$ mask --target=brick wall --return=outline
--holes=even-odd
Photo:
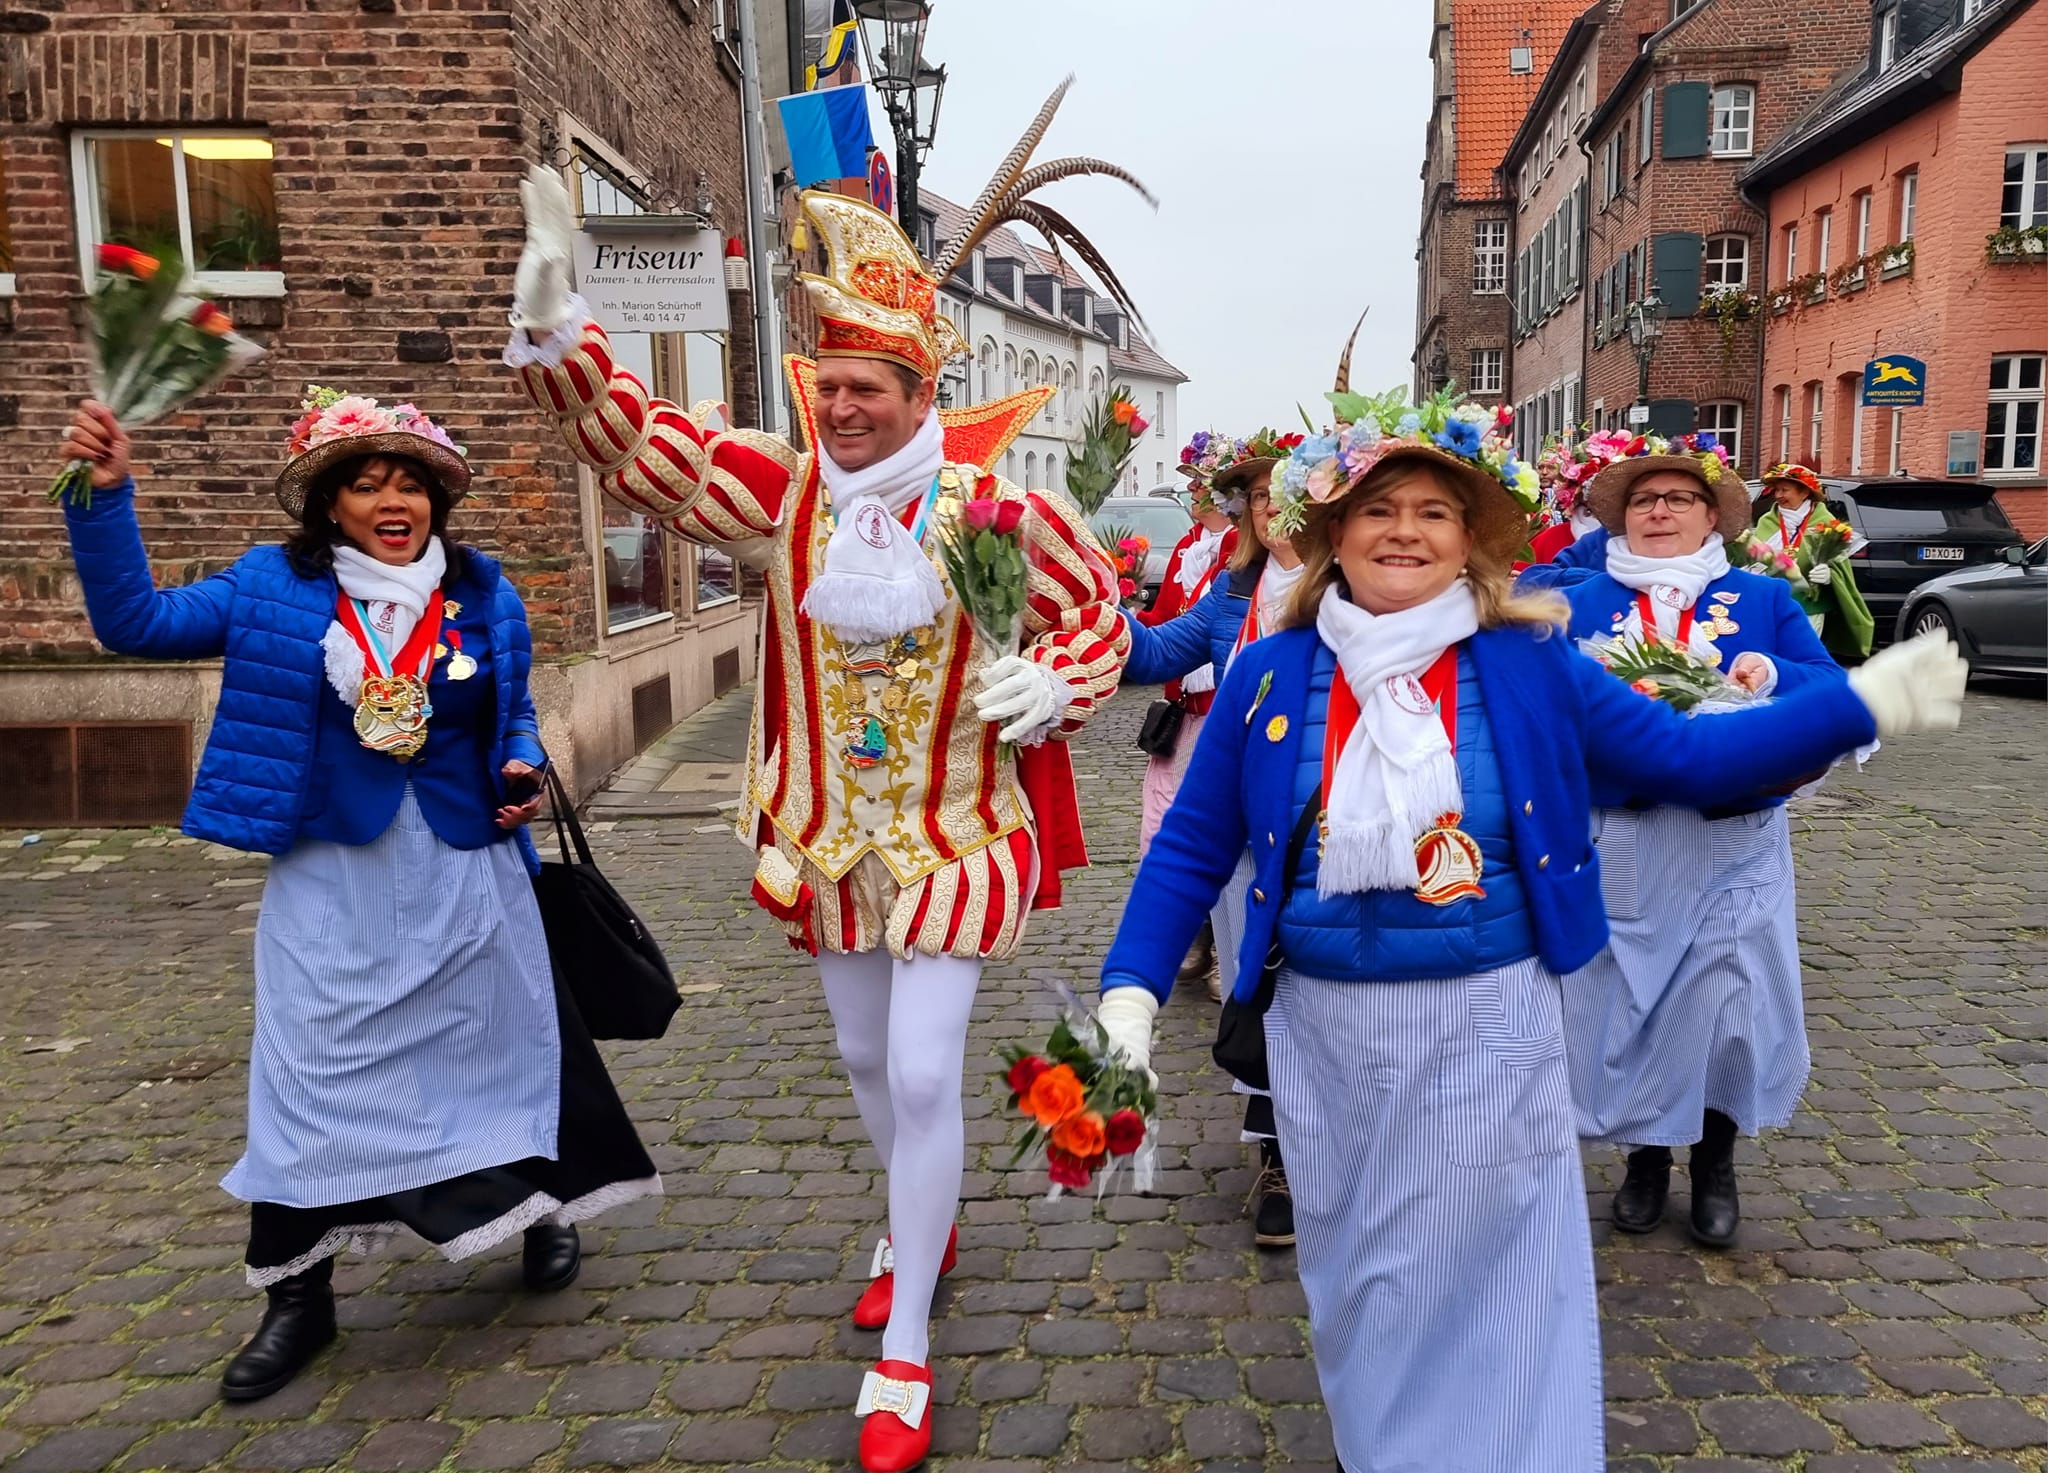
[[[1589,135],[1594,170],[1588,245],[1589,289],[1623,254],[1660,233],[1743,234],[1750,242],[1750,287],[1754,292],[1767,254],[1763,216],[1737,193],[1740,172],[1841,73],[1861,63],[1869,38],[1869,0],[1818,0],[1796,7],[1714,1],[1704,5],[1658,46],[1650,67],[1630,77],[1640,42],[1670,19],[1668,0],[1616,0],[1601,35],[1598,68],[1605,96],[1617,104]],[[1738,401],[1743,407],[1742,469],[1753,472],[1756,464],[1761,327],[1754,319],[1725,336],[1716,320],[1704,315],[1669,320],[1651,370],[1651,400]],[[1748,84],[1756,88],[1752,149],[1742,158],[1664,158],[1662,88],[1683,82]],[[1638,366],[1625,334],[1598,345],[1589,336],[1583,397],[1589,410],[1598,401],[1612,417],[1636,398]],[[1600,155],[1607,138],[1625,123],[1631,132],[1624,196],[1602,208],[1600,200]],[[1644,85],[1658,89],[1650,161],[1637,166],[1636,102]]]
[[[679,0],[590,0],[571,11],[548,0],[316,0],[179,0],[173,11],[139,12],[126,0],[69,0],[60,13],[8,12],[0,29],[0,111],[18,296],[0,327],[0,658],[84,655],[95,649],[77,597],[58,513],[41,500],[63,422],[88,381],[77,329],[80,280],[72,210],[70,136],[77,127],[183,123],[263,128],[271,138],[287,298],[227,305],[271,356],[184,414],[136,435],[141,520],[160,583],[190,582],[285,529],[270,495],[283,435],[307,380],[420,403],[469,448],[478,486],[458,515],[458,534],[504,557],[528,602],[538,649],[556,654],[593,647],[599,610],[576,487],[566,455],[523,404],[498,358],[521,233],[516,183],[559,107],[573,112],[646,175],[671,182],[688,203],[703,168],[721,228],[735,234],[742,222],[737,84],[714,57],[706,22]],[[750,342],[742,321],[734,334],[735,410],[753,413]]]

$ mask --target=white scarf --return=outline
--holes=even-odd
[[[826,548],[822,571],[805,594],[802,611],[828,626],[841,641],[850,645],[882,642],[932,622],[946,606],[947,594],[929,557],[898,516],[930,490],[944,463],[943,433],[936,412],[929,412],[905,445],[891,455],[858,470],[842,469],[821,446],[817,454],[834,510],[836,527]]]
[[[441,538],[433,535],[422,555],[409,565],[387,564],[346,543],[334,547],[334,572],[342,594],[365,605],[371,628],[393,658],[417,625],[446,572],[446,555]],[[339,620],[330,623],[322,642],[326,675],[344,703],[353,706],[358,699],[366,655]]]
[[[1650,631],[1669,640],[1675,638],[1682,611],[1694,608],[1709,583],[1727,576],[1730,568],[1723,539],[1710,534],[1705,544],[1692,554],[1675,557],[1652,557],[1635,553],[1624,536],[1611,537],[1606,550],[1606,572],[1624,587],[1646,593],[1656,622],[1654,631],[1643,630],[1640,606],[1632,600],[1619,632],[1640,639]],[[1711,629],[1694,622],[1686,644],[1695,655],[1719,661]]]
[[[1183,550],[1176,580],[1183,594],[1192,597],[1215,565],[1226,529],[1211,529],[1203,527],[1198,529],[1198,537]]]
[[[1287,602],[1305,571],[1305,564],[1298,563],[1292,568],[1284,568],[1269,556],[1256,591],[1259,636],[1264,637],[1274,632],[1283,613]]]
[[[1359,718],[1341,754],[1324,804],[1329,826],[1319,868],[1318,891],[1322,897],[1373,890],[1413,890],[1419,882],[1416,842],[1445,814],[1463,811],[1462,793],[1455,756],[1439,716],[1419,680],[1445,651],[1478,631],[1478,611],[1469,583],[1462,578],[1442,594],[1409,610],[1376,616],[1350,602],[1336,586],[1325,591],[1317,616],[1317,634],[1333,652],[1360,706]]]
[[[1597,516],[1582,508],[1575,508],[1570,517],[1569,522],[1574,542],[1583,539],[1602,525]]]
[[[1812,511],[1814,503],[1809,500],[1795,509],[1788,509],[1782,506],[1777,507],[1777,526],[1771,538],[1781,550],[1790,550],[1792,539],[1797,536],[1801,527]]]

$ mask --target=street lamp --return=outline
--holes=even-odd
[[[1666,314],[1665,306],[1653,288],[1649,294],[1629,307],[1627,313],[1627,331],[1636,355],[1639,371],[1637,402],[1647,408],[1649,401],[1649,381],[1650,365],[1662,336]]]
[[[915,244],[919,226],[918,177],[923,158],[933,143],[946,77],[945,68],[926,64],[921,51],[930,16],[930,0],[855,0],[854,8],[868,78],[882,98],[896,143],[896,191],[899,222]]]

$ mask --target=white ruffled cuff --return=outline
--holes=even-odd
[[[537,343],[528,331],[516,326],[512,326],[502,357],[504,364],[515,369],[537,366],[548,368],[559,367],[568,353],[580,343],[584,326],[594,320],[586,302],[578,293],[570,292],[567,303],[569,315]]]
[[[1020,739],[1019,746],[1038,747],[1051,738],[1061,727],[1065,719],[1065,714],[1076,698],[1074,687],[1067,679],[1047,665],[1032,661],[1032,668],[1045,680],[1052,707],[1050,715]]]

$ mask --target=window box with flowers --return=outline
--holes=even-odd
[[[1790,311],[1794,300],[1794,291],[1789,287],[1784,287],[1772,293],[1769,300],[1769,307],[1773,316],[1781,316]]]
[[[1987,235],[1986,259],[1988,264],[2048,261],[2048,222],[2025,227],[2003,226]]]
[[[1880,280],[1887,280],[1913,273],[1915,254],[1914,242],[1906,240],[1881,250]]]
[[[1814,305],[1826,299],[1828,283],[1826,272],[1815,271],[1803,275],[1788,283],[1787,288],[1798,305]]]
[[[1873,259],[1865,256],[1846,263],[1829,276],[1829,288],[1838,296],[1862,291],[1869,282],[1869,269]]]
[[[1700,312],[1715,321],[1725,347],[1733,348],[1741,324],[1753,320],[1757,315],[1760,304],[1758,295],[1733,285],[1716,285],[1703,290],[1700,299]]]

